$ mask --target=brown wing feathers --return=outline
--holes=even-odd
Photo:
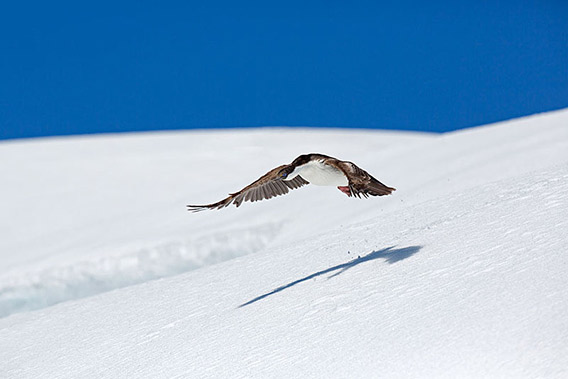
[[[343,170],[346,175],[349,179],[349,188],[352,196],[355,196],[359,198],[363,197],[367,198],[370,196],[379,196],[388,195],[397,189],[385,185],[376,179],[367,172],[351,162],[341,162],[337,164],[341,170]]]
[[[257,180],[241,190],[231,194],[226,198],[216,203],[205,205],[188,205],[188,211],[197,212],[209,209],[221,209],[234,203],[237,208],[245,201],[254,202],[286,194],[289,190],[298,188],[309,183],[300,176],[296,176],[293,180],[286,181],[278,179],[278,174],[286,165],[282,165],[270,171]]]
[[[355,196],[359,198],[363,197],[367,198],[370,196],[380,196],[389,195],[397,189],[385,185],[372,177],[370,182],[366,183],[350,183],[349,188],[351,192],[351,196]]]

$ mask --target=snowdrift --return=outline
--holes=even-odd
[[[561,111],[442,135],[370,131],[268,129],[105,136],[6,142],[0,144],[0,174],[3,179],[0,255],[0,378],[144,377],[566,377],[568,369],[568,139],[568,111]],[[320,152],[353,161],[396,190],[393,196],[363,200],[349,198],[332,188],[308,186],[276,199],[215,212],[187,213],[184,204],[213,202],[249,183],[271,168],[305,152]]]

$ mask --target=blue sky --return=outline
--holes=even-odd
[[[568,1],[359,1],[353,2],[319,1],[91,2],[12,2],[0,10],[0,139],[37,136],[167,129],[264,126],[326,126],[414,130],[443,132],[568,107]]]

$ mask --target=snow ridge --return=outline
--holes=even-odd
[[[86,260],[69,265],[49,268],[33,273],[0,279],[0,318],[15,313],[44,308],[65,301],[78,299],[161,278],[170,277],[202,267],[260,251],[271,241],[278,232],[280,225],[269,223],[258,227],[234,230],[219,234],[215,234],[181,242],[171,242],[148,248],[141,249],[132,253],[110,256],[94,260]]]

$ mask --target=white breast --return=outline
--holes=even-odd
[[[296,168],[288,178],[291,179],[297,175],[301,175],[306,180],[312,184],[322,186],[348,186],[348,179],[343,173],[343,172],[329,165],[324,164],[319,161],[311,161]]]

